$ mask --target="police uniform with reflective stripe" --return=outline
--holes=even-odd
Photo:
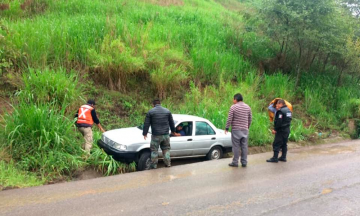
[[[287,143],[290,132],[290,126],[292,118],[292,113],[289,108],[285,105],[282,108],[276,112],[274,124],[274,129],[276,132],[274,142],[273,144],[274,158],[278,158],[278,156],[280,149],[282,150],[282,154],[281,158],[282,158],[286,159],[287,149]]]

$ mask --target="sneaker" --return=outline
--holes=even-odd
[[[278,161],[287,162],[286,158],[280,158],[282,157],[278,158]]]
[[[265,161],[268,162],[278,163],[278,159],[276,158],[271,158]]]
[[[242,164],[242,167],[247,167],[247,164]]]
[[[238,165],[231,163],[227,165],[231,166],[229,167],[238,167]]]
[[[165,165],[165,168],[170,168],[172,166],[170,165]]]

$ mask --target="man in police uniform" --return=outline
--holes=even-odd
[[[162,150],[164,163],[166,168],[171,166],[170,152],[171,147],[170,146],[169,127],[173,135],[175,135],[175,127],[173,119],[171,112],[167,109],[161,106],[160,99],[153,100],[153,106],[154,108],[149,111],[146,116],[143,129],[143,135],[145,140],[146,140],[148,132],[150,125],[152,131],[150,147],[151,153],[151,162],[150,169],[156,169],[158,162],[158,151],[159,145]]]
[[[275,117],[273,134],[275,134],[275,138],[273,143],[273,147],[274,155],[273,157],[267,160],[267,162],[273,162],[278,163],[276,162],[281,161],[286,162],[287,147],[287,143],[290,132],[290,125],[292,118],[292,113],[288,107],[286,106],[285,101],[281,99],[277,102],[276,107],[277,111]],[[280,149],[282,150],[282,154],[280,158],[278,158],[278,156]]]
[[[86,105],[82,105],[79,109],[75,116],[77,118],[76,125],[78,129],[84,137],[85,141],[83,148],[89,153],[92,146],[93,140],[93,138],[92,127],[94,123],[97,125],[101,132],[105,132],[105,131],[100,124],[100,122],[97,116],[95,109],[95,101],[93,100],[88,100]]]

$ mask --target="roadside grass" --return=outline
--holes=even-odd
[[[46,182],[44,181],[46,180],[38,178],[35,173],[23,171],[23,170],[16,168],[16,167],[13,161],[11,161],[8,163],[2,160],[0,160],[0,191],[3,189],[16,187],[14,188],[20,188],[36,186],[42,185]]]
[[[128,164],[117,161],[110,155],[106,154],[102,149],[98,147],[97,143],[97,140],[101,139],[101,133],[97,131],[95,132],[94,133],[94,141],[90,156],[86,161],[90,167],[92,167],[97,171],[102,173],[102,174],[106,176],[136,171],[136,166],[135,162]]]
[[[74,110],[72,104],[80,103],[76,100],[81,99],[79,91],[81,85],[77,80],[77,74],[63,70],[30,70],[23,73],[22,80],[23,82],[22,89],[17,92],[12,99],[12,113],[6,113],[2,116],[0,137],[0,141],[1,156],[3,160],[13,161],[16,166],[7,166],[8,171],[17,169],[26,172],[31,172],[43,182],[47,182],[70,177],[78,170],[90,165],[95,167],[105,175],[122,173],[136,170],[134,163],[129,165],[123,164],[116,161],[111,157],[107,155],[95,145],[92,157],[86,162],[85,152],[80,148],[83,140],[75,127],[73,116],[78,107]],[[99,139],[99,133],[94,140]]]

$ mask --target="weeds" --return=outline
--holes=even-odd
[[[136,167],[135,162],[128,164],[122,163],[113,159],[113,157],[105,153],[104,150],[100,149],[96,143],[96,141],[100,139],[101,137],[100,133],[94,133],[95,135],[94,134],[95,141],[92,149],[91,150],[91,154],[87,161],[88,164],[93,167],[98,171],[102,173],[107,176],[117,174],[136,171]]]
[[[4,161],[0,160],[0,191],[4,188],[11,187],[15,187],[20,188],[27,187],[36,186],[44,184],[45,180],[39,180],[35,174],[30,172],[27,172],[17,169],[15,164],[12,160],[8,163]]]

